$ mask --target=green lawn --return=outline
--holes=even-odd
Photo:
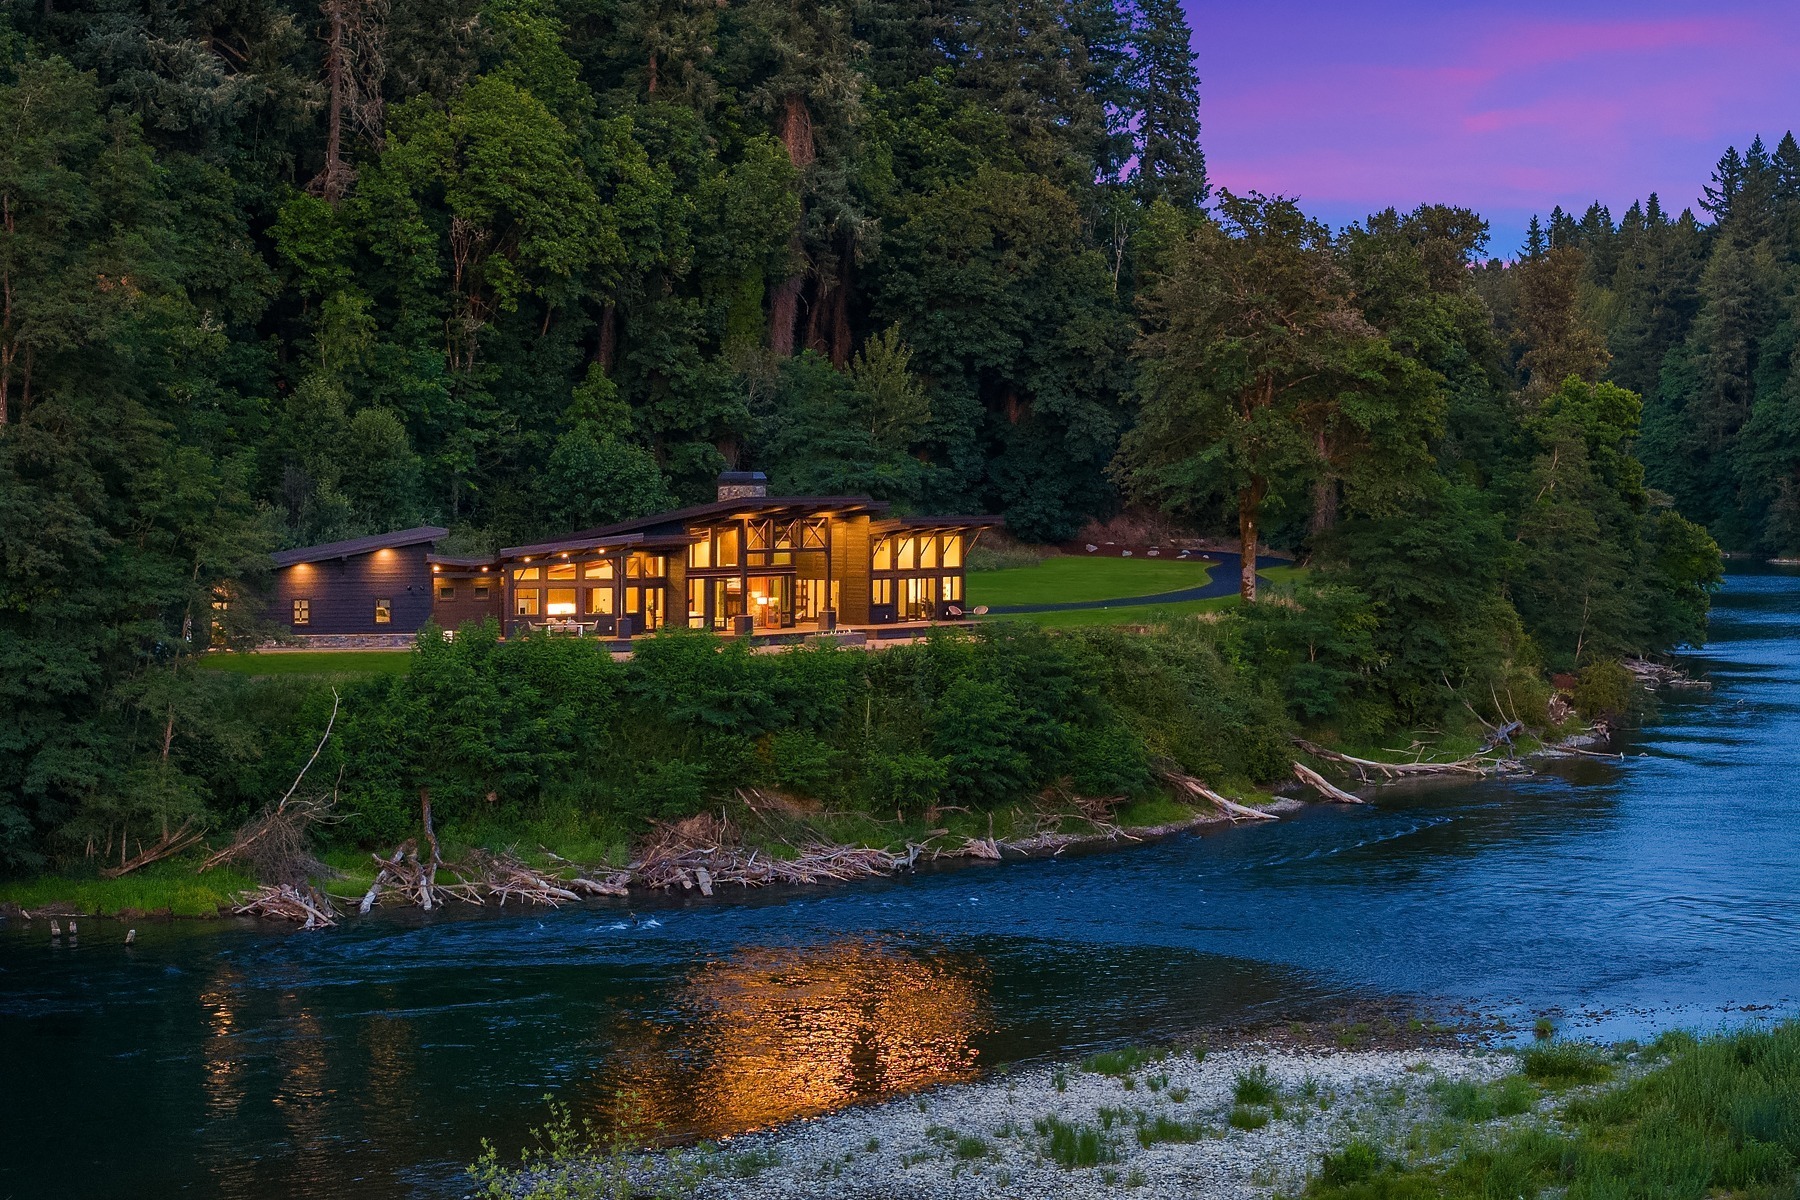
[[[1151,625],[1231,607],[1237,603],[1236,595],[1202,600],[1167,604],[1111,607],[1021,614],[1003,614],[982,618],[991,621],[1027,621],[1048,628],[1069,628],[1126,625]]]
[[[207,654],[198,663],[201,668],[261,677],[286,676],[379,675],[406,673],[410,660],[410,651],[287,651]]]
[[[1197,562],[1166,559],[1062,556],[1047,558],[1036,565],[970,573],[967,578],[967,599],[971,605],[1006,606],[1094,600],[1159,594],[1204,585],[1209,577],[1208,567]]]

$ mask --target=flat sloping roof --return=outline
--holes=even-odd
[[[447,536],[448,529],[427,526],[336,542],[276,552],[271,556],[277,567],[283,567],[350,557],[386,549],[395,549],[426,543],[433,543]]]
[[[571,534],[570,538],[596,538],[656,528],[664,525],[690,522],[737,513],[789,510],[817,512],[844,509],[867,511],[871,513],[885,512],[891,505],[865,496],[838,496],[834,497],[747,497],[711,502],[647,516]]]

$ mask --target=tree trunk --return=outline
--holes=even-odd
[[[1315,539],[1335,526],[1338,518],[1339,496],[1338,480],[1331,471],[1325,433],[1321,430],[1316,433],[1316,446],[1319,459],[1320,475],[1313,487],[1313,510],[1310,523],[1309,534]]]
[[[1245,603],[1254,603],[1257,595],[1256,563],[1258,548],[1260,505],[1266,492],[1266,480],[1254,476],[1249,486],[1239,490],[1239,526],[1241,549],[1240,596]]]
[[[616,329],[617,313],[616,304],[608,302],[604,307],[600,316],[596,360],[603,373],[610,376],[612,372],[616,355]]]
[[[342,125],[347,73],[343,0],[327,0],[325,10],[330,22],[330,37],[325,63],[328,90],[327,135],[325,165],[312,184],[312,189],[329,203],[336,203],[344,194],[346,181],[344,177],[345,167],[342,156]]]
[[[770,315],[770,350],[779,358],[793,355],[799,299],[805,276],[803,271],[780,282],[772,291]],[[803,97],[797,94],[785,96],[781,120],[780,137],[796,170],[803,173],[817,157],[810,112]],[[796,259],[803,259],[804,247],[797,229],[790,240],[790,251]]]
[[[770,349],[777,357],[788,357],[793,354],[800,292],[804,282],[804,273],[798,273],[778,283],[771,292],[769,339]],[[804,252],[797,232],[790,241],[790,250],[796,254]]]
[[[831,296],[829,355],[834,366],[841,370],[847,366],[851,355],[852,339],[848,308],[848,300],[852,279],[852,248],[845,245],[840,256],[838,277]]]

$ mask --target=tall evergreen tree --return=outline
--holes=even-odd
[[[1180,207],[1193,208],[1204,202],[1209,193],[1204,155],[1200,144],[1199,89],[1191,30],[1179,0],[1140,0],[1132,34],[1135,61],[1136,157],[1135,183],[1144,200],[1164,199]]]

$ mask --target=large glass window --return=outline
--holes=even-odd
[[[299,598],[292,601],[292,624],[296,626],[305,626],[310,624],[310,599]]]
[[[714,565],[723,568],[737,567],[741,565],[741,543],[738,528],[734,525],[719,529],[716,534],[715,544]]]
[[[706,569],[712,565],[710,532],[699,537],[688,546],[688,564],[690,568]]]
[[[827,524],[825,518],[812,518],[804,521],[802,532],[802,547],[806,549],[825,549],[827,545]]]
[[[374,603],[374,623],[379,624],[387,624],[392,622],[392,602],[390,598],[377,598]]]
[[[938,567],[937,554],[938,548],[937,539],[934,535],[920,538],[919,561],[919,569],[934,569]]]
[[[891,578],[880,578],[872,581],[872,603],[876,605],[890,605],[894,603],[895,581]]]
[[[893,570],[893,543],[891,539],[885,537],[876,539],[873,552],[873,566],[876,571]]]
[[[569,562],[553,563],[548,567],[547,574],[548,579],[552,581],[568,581],[576,579],[576,567],[574,563]]]
[[[584,567],[584,577],[590,580],[594,579],[609,580],[614,578],[614,561],[609,559],[586,563]]]
[[[706,623],[705,602],[708,580],[690,577],[687,584],[688,596],[688,621],[690,628],[704,628]]]
[[[963,598],[963,577],[959,575],[946,575],[941,578],[942,598],[947,602],[960,602]]]
[[[537,589],[515,591],[515,615],[522,617],[536,616],[539,612],[540,594]]]
[[[900,570],[909,570],[914,569],[916,560],[916,540],[911,537],[902,537],[897,540],[897,547],[895,556],[896,568]]]
[[[547,615],[554,617],[573,617],[576,613],[576,588],[553,588],[548,591]]]
[[[588,615],[610,615],[614,613],[615,599],[614,588],[610,587],[589,587],[588,592],[588,602],[587,611]]]
[[[514,579],[521,581],[534,581],[540,579],[541,575],[540,567],[525,567],[514,569]]]
[[[947,568],[955,568],[963,566],[963,539],[961,535],[946,535],[944,539],[943,554],[943,565]]]

